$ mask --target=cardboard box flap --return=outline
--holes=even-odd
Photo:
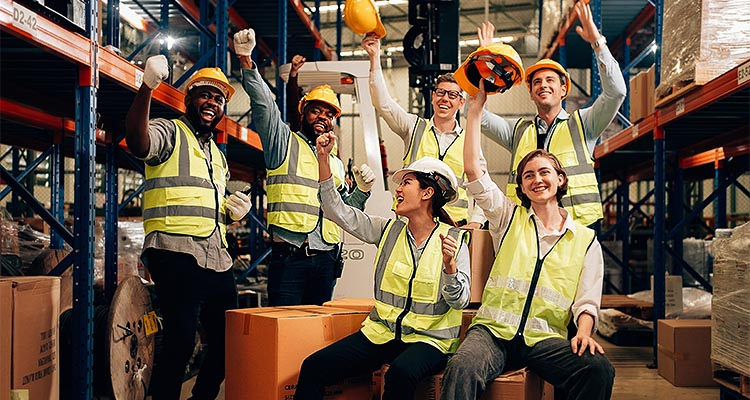
[[[524,368],[512,371],[506,371],[494,380],[500,382],[524,382],[528,373],[528,369],[524,367]]]

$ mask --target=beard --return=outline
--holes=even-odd
[[[315,131],[314,125],[316,121],[313,121],[313,123],[308,122],[304,117],[301,122],[300,129],[302,134],[310,141],[314,144],[320,134]]]
[[[194,128],[198,134],[203,135],[212,134],[216,126],[221,119],[220,116],[213,119],[213,121],[209,124],[205,124],[200,116],[199,110],[193,106],[189,106],[186,115],[188,119],[192,124]]]

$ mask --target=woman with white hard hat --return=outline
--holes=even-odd
[[[375,305],[359,331],[309,356],[302,365],[294,399],[322,399],[325,386],[335,384],[343,379],[367,374],[380,369],[383,364],[390,364],[385,374],[383,399],[413,399],[416,386],[424,378],[442,371],[450,354],[454,353],[458,346],[463,309],[468,305],[470,294],[470,276],[467,232],[456,228],[443,207],[456,199],[457,178],[446,164],[434,158],[423,158],[396,172],[392,178],[396,186],[397,205],[395,211],[398,216],[406,217],[406,221],[371,215],[343,203],[333,187],[328,157],[336,138],[330,133],[319,136],[316,146],[319,164],[320,196],[324,214],[358,239],[379,246],[375,260],[374,293]]]

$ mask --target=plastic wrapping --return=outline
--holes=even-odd
[[[681,312],[675,312],[666,314],[666,318],[671,319],[707,319],[711,317],[712,309],[712,294],[698,288],[684,287],[682,290],[682,300],[683,308]],[[645,290],[627,296],[636,299],[653,303],[653,292],[650,290]]]
[[[142,249],[144,237],[143,223],[140,221],[135,222],[131,221],[118,221],[118,283],[127,277],[135,275],[144,276],[139,272],[143,270],[140,263],[140,254]],[[98,286],[103,286],[105,271],[105,266],[104,262],[105,254],[104,250],[105,246],[104,227],[103,221],[97,221],[95,228],[95,247],[94,270],[94,283]]]
[[[543,55],[553,42],[557,35],[562,24],[563,20],[567,18],[574,4],[574,0],[543,0],[540,12],[542,13],[540,41],[539,58]]]
[[[17,223],[8,218],[4,210],[0,210],[0,255],[19,255],[18,227]]]
[[[663,31],[662,44],[660,84],[656,90],[657,98],[661,98],[692,81],[698,84],[704,84],[736,66],[750,57],[750,47],[747,39],[750,35],[750,15],[747,8],[747,0],[669,0],[664,3]]]
[[[730,238],[716,238],[712,245],[712,251],[715,257],[714,268],[714,293],[713,300],[711,356],[712,360],[720,365],[741,373],[746,376],[750,376],[750,261],[750,222],[735,228]]]
[[[606,337],[613,337],[616,333],[624,331],[653,331],[653,321],[647,321],[634,317],[615,309],[601,309],[599,312],[599,323],[597,328],[599,334]]]

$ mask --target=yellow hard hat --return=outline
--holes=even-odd
[[[203,68],[194,73],[188,81],[186,85],[186,94],[195,87],[204,86],[211,86],[221,91],[226,98],[227,102],[230,100],[235,91],[235,90],[229,83],[227,78],[220,68],[214,67],[209,67],[207,68]]]
[[[557,72],[565,76],[565,82],[567,89],[565,94],[561,99],[565,99],[570,91],[570,78],[569,74],[562,65],[555,61],[550,59],[541,59],[531,66],[526,70],[526,83],[531,91],[531,80],[533,76],[537,71],[545,69],[549,69]]]
[[[521,58],[511,45],[499,43],[493,43],[486,46],[482,46],[470,54],[454,73],[457,84],[470,95],[474,96],[478,92],[480,79],[485,79],[484,87],[487,94],[501,93],[515,85],[521,83],[524,78],[524,70]]]
[[[342,111],[337,97],[331,86],[327,84],[323,84],[314,88],[300,100],[298,107],[298,111],[302,114],[305,106],[308,101],[319,101],[327,104],[334,108],[336,112],[335,117],[339,117]]]
[[[368,33],[373,32],[381,38],[386,37],[386,31],[373,0],[347,0],[345,4],[344,13],[344,20],[351,30],[360,35],[364,35]]]

